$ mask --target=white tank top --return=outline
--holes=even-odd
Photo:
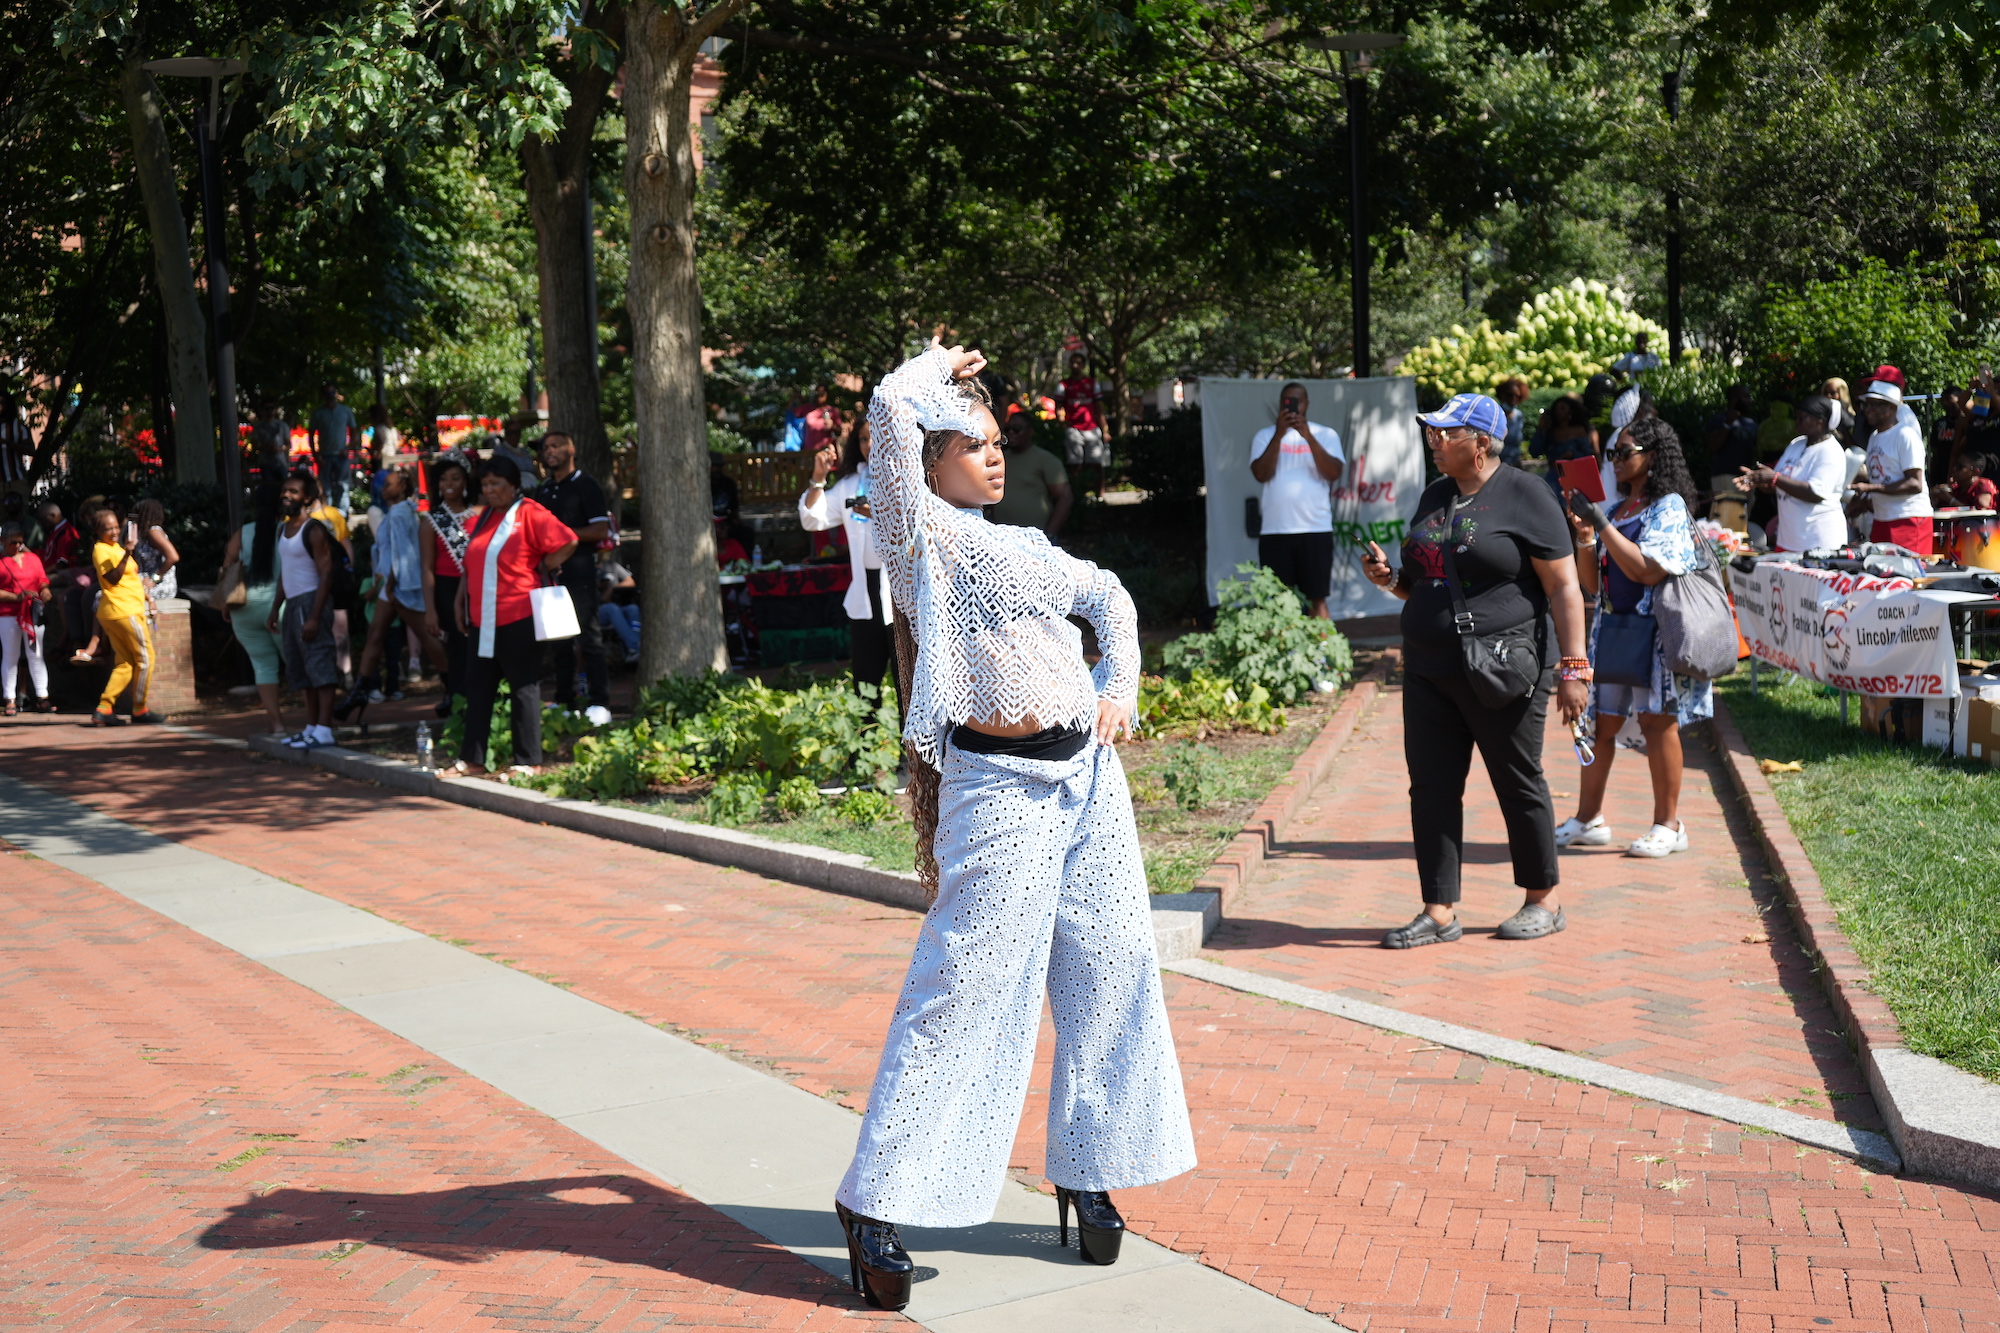
[[[316,563],[306,544],[305,532],[311,521],[302,524],[295,535],[288,533],[284,526],[280,528],[277,542],[283,591],[287,599],[316,591],[319,585]]]

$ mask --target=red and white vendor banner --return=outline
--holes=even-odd
[[[1751,572],[1731,568],[1730,581],[1741,633],[1756,658],[1843,691],[1888,697],[1955,697],[1960,693],[1948,607],[1954,602],[1979,599],[1976,595],[1916,589],[1909,579],[1850,574],[1772,561],[1759,563]]]

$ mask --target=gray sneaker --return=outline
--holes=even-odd
[[[1409,924],[1385,932],[1382,943],[1384,948],[1405,949],[1445,942],[1455,942],[1462,937],[1462,925],[1455,916],[1448,924],[1440,925],[1427,913],[1419,913]]]
[[[1560,907],[1553,913],[1538,904],[1527,904],[1497,927],[1496,938],[1515,940],[1534,939],[1562,931],[1566,926],[1566,919]]]

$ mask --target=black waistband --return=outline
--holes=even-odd
[[[1080,727],[1052,727],[1018,737],[996,736],[961,725],[952,730],[950,740],[954,746],[969,753],[1005,755],[1030,759],[1058,762],[1068,760],[1081,752],[1090,739],[1090,731]]]

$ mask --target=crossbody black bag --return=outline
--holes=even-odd
[[[1440,552],[1454,611],[1453,620],[1465,675],[1476,699],[1487,708],[1500,709],[1521,701],[1533,693],[1542,675],[1539,616],[1521,625],[1482,635],[1477,633],[1453,556],[1455,515],[1448,520]]]

